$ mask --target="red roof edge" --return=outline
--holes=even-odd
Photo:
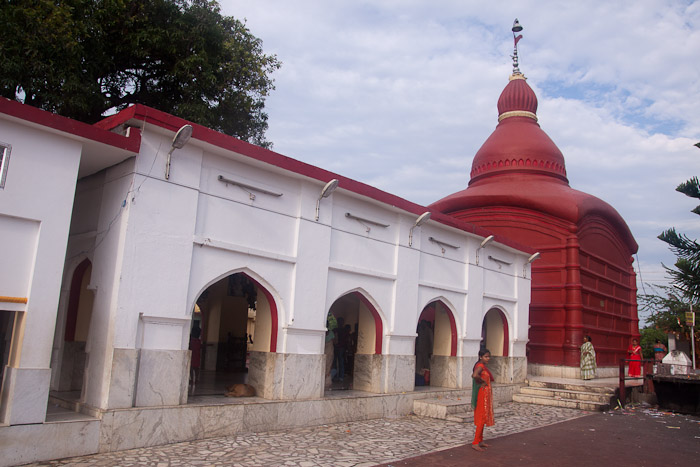
[[[140,149],[140,132],[131,132],[129,137],[108,131],[98,126],[88,124],[66,117],[61,116],[47,111],[6,98],[0,97],[0,113],[4,114],[47,127],[83,138],[129,151],[137,154]]]
[[[95,124],[99,128],[110,130],[132,119],[140,120],[175,132],[185,124],[190,124],[194,128],[192,137],[223,149],[233,151],[242,155],[325,183],[333,179],[338,179],[341,188],[395,207],[418,216],[427,211],[431,211],[431,220],[483,237],[494,234],[485,229],[409,201],[366,184],[297,160],[219,132],[147,106],[136,104]],[[536,250],[497,234],[494,239],[503,245],[532,254]]]

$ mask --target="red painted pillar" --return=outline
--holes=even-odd
[[[563,351],[564,360],[562,363],[566,366],[578,366],[580,362],[580,352],[579,347],[582,342],[583,329],[582,316],[582,288],[580,272],[581,267],[580,263],[579,250],[580,246],[577,235],[573,233],[567,238],[566,253],[566,264],[565,307],[566,315]]]

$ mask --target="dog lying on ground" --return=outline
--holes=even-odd
[[[227,387],[226,389],[227,391],[225,394],[226,397],[252,397],[256,395],[255,388],[248,384],[238,383]]]

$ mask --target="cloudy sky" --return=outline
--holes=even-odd
[[[700,140],[700,2],[658,0],[569,2],[532,0],[485,2],[481,1],[341,0],[336,1],[220,0],[223,13],[246,21],[251,32],[262,40],[265,53],[275,54],[284,65],[274,75],[276,89],[266,101],[269,123],[268,137],[278,152],[375,186],[425,206],[467,186],[473,156],[497,125],[496,103],[512,69],[512,21],[517,17],[524,28],[519,46],[520,68],[538,97],[539,124],[564,153],[570,185],[607,201],[624,216],[640,246],[636,265],[645,283],[668,283],[660,262],[673,265],[674,257],[656,236],[671,225],[693,238],[700,238],[700,218],[690,212],[699,202],[674,191],[678,184],[700,173],[700,150],[692,145]]]

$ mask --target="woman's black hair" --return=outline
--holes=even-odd
[[[655,342],[657,343],[661,343],[660,339],[656,339]]]
[[[591,335],[587,335],[584,337],[586,337],[588,342],[592,342],[592,340],[590,336]]]
[[[480,361],[483,356],[491,353],[488,349],[484,348],[478,352],[478,356],[479,358],[477,362],[474,365],[472,372],[476,369],[476,366]]]

